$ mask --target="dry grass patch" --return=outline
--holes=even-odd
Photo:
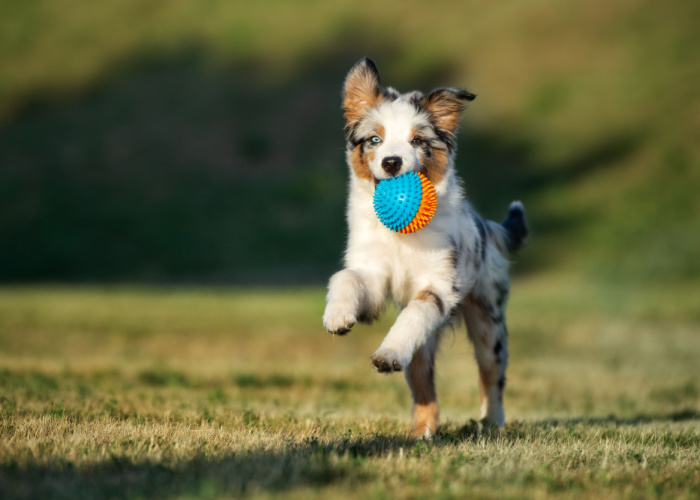
[[[368,358],[391,321],[391,316],[373,327],[357,327],[347,339],[332,338],[321,330],[323,291],[195,291],[66,289],[6,289],[0,293],[0,339],[6,347],[0,358],[0,495],[4,498],[224,498],[236,497],[343,498],[464,498],[467,494],[487,498],[553,497],[558,498],[695,498],[699,492],[700,431],[697,383],[692,377],[697,351],[695,303],[669,292],[654,312],[639,305],[656,301],[640,292],[561,286],[553,279],[518,282],[510,311],[512,354],[506,398],[509,426],[502,432],[483,431],[475,420],[478,403],[476,367],[461,327],[447,337],[438,363],[443,425],[433,441],[415,441],[408,436],[410,397],[402,377],[372,374]]]

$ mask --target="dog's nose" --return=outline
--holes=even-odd
[[[392,156],[386,157],[382,160],[382,165],[383,169],[393,177],[400,169],[402,165],[402,159],[397,156]]]

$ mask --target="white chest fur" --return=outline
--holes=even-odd
[[[424,228],[416,233],[406,234],[395,233],[382,225],[373,210],[372,205],[373,189],[353,182],[348,205],[348,218],[349,236],[345,259],[346,267],[352,269],[356,268],[371,269],[372,274],[381,278],[386,293],[390,293],[396,302],[403,308],[419,290],[431,289],[440,290],[447,294],[451,293],[458,272],[453,261],[454,245],[466,237],[458,222],[464,201],[459,192],[444,193],[439,199],[437,211],[432,221]]]

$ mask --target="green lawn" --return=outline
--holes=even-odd
[[[358,327],[346,338],[331,337],[322,330],[323,289],[287,290],[19,287],[0,290],[0,495],[4,498],[224,498],[242,496],[253,498],[464,498],[466,494],[486,498],[696,498],[700,492],[700,385],[697,378],[699,299],[690,289],[670,288],[660,294],[613,287],[600,289],[569,280],[546,279],[516,281],[509,312],[512,354],[506,398],[507,428],[503,433],[481,432],[476,424],[478,395],[475,362],[461,326],[446,336],[438,363],[438,384],[443,424],[433,442],[409,439],[410,396],[402,377],[373,374],[368,360],[395,314],[370,327]]]

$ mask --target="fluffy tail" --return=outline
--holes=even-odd
[[[514,253],[522,247],[528,235],[528,228],[526,223],[523,204],[519,201],[513,201],[510,205],[507,217],[501,224],[506,233],[506,245],[507,249],[510,254]]]

